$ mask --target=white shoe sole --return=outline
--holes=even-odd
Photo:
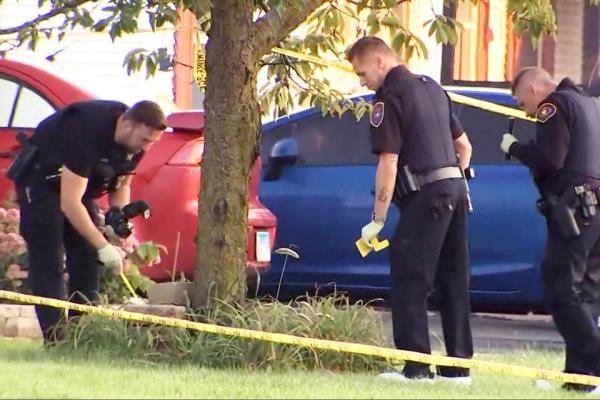
[[[435,378],[408,378],[401,373],[399,372],[383,372],[385,373],[381,373],[377,376],[380,378],[394,380],[402,382],[408,382],[431,383],[435,382]]]

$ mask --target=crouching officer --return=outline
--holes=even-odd
[[[390,252],[391,274],[391,300],[394,340],[397,349],[426,353],[431,353],[427,317],[427,299],[434,286],[441,299],[441,313],[446,350],[449,356],[471,358],[473,351],[469,316],[470,306],[468,290],[470,278],[466,219],[469,201],[462,171],[470,163],[471,145],[459,122],[452,113],[450,100],[442,88],[432,78],[414,75],[396,61],[394,54],[385,42],[375,37],[364,37],[356,42],[347,53],[347,58],[353,65],[362,85],[376,91],[376,101],[371,117],[371,139],[372,151],[379,156],[376,177],[376,196],[372,222],[362,228],[362,238],[367,244],[382,230],[391,201],[401,210],[401,218],[391,242]],[[407,362],[402,373],[386,373],[381,376],[402,379],[430,379],[434,377],[427,364]],[[465,369],[439,367],[438,376],[464,383],[470,383],[469,371]]]
[[[75,103],[58,111],[41,122],[7,174],[15,180],[18,200],[21,212],[20,231],[27,244],[30,283],[34,295],[63,299],[64,295],[63,263],[65,259],[68,275],[68,297],[75,302],[97,301],[100,273],[99,262],[110,268],[121,270],[123,266],[122,252],[106,239],[99,227],[99,217],[95,199],[108,192],[110,206],[121,207],[129,203],[131,175],[147,149],[160,138],[166,126],[165,116],[158,105],[149,101],[138,102],[130,108],[121,102],[99,100]],[[37,314],[46,344],[56,339],[53,328],[60,319],[61,310],[36,305]]]
[[[600,180],[600,105],[597,99],[590,97],[583,92],[567,77],[557,85],[546,71],[538,68],[527,68],[518,73],[512,85],[513,95],[529,115],[537,118],[536,139],[528,144],[520,144],[515,137],[509,134],[504,135],[501,144],[501,149],[529,167],[542,198],[537,203],[547,222],[547,241],[545,255],[541,264],[543,284],[547,306],[566,345],[566,359],[565,372],[600,376],[600,333],[595,316],[594,305],[600,293],[600,214],[597,209]],[[566,388],[590,391],[595,388],[567,383]]]

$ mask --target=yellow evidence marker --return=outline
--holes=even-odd
[[[369,247],[360,237],[355,244],[359,252],[364,259],[373,249],[377,252],[383,250],[389,246],[389,241],[386,239],[380,242],[377,237],[376,237],[371,240],[373,247]]]

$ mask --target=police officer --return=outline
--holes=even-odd
[[[55,298],[64,298],[63,249],[68,273],[68,295],[71,300],[77,302],[97,301],[100,271],[98,262],[119,272],[123,266],[122,254],[113,244],[117,238],[109,235],[110,243],[99,228],[99,215],[95,199],[108,192],[110,206],[122,207],[130,202],[130,184],[133,172],[144,153],[159,138],[166,127],[166,119],[159,106],[151,101],[140,101],[130,108],[121,102],[100,100],[74,103],[56,112],[41,122],[35,130],[30,140],[31,149],[24,149],[22,154],[34,148],[34,155],[30,163],[16,172],[15,181],[21,214],[20,231],[27,244],[30,283],[34,295]],[[57,339],[54,327],[60,319],[61,311],[55,308],[35,306],[46,344]]]
[[[598,189],[600,182],[600,105],[597,99],[588,96],[566,77],[557,85],[546,71],[539,68],[525,68],[518,73],[512,85],[513,95],[529,115],[537,119],[536,139],[528,144],[520,144],[512,134],[503,134],[501,149],[515,158],[530,169],[542,198],[538,204],[547,221],[547,245],[541,267],[546,303],[556,325],[566,344],[566,372],[594,375],[600,375],[600,333],[595,316],[594,304],[600,294],[600,214],[596,209]],[[590,391],[594,388],[567,383],[566,388]]]
[[[376,101],[371,116],[371,139],[372,151],[379,156],[376,174],[376,195],[372,221],[362,228],[361,237],[368,244],[383,228],[390,203],[397,205],[401,213],[401,218],[391,242],[390,252],[391,274],[391,300],[394,340],[398,349],[430,354],[427,313],[427,299],[434,286],[441,299],[441,313],[446,350],[449,356],[471,358],[473,351],[469,317],[469,265],[466,218],[468,206],[466,187],[461,170],[470,165],[471,145],[459,122],[452,113],[450,100],[444,90],[429,77],[414,75],[396,61],[394,54],[385,42],[375,37],[363,37],[347,51],[347,57],[364,86],[376,91]],[[385,373],[380,376],[402,379],[431,379],[435,377],[427,364],[406,362],[402,374],[395,372]],[[438,376],[470,385],[469,371],[465,369],[439,367]]]

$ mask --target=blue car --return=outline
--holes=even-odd
[[[260,278],[261,293],[276,294],[281,278],[281,292],[286,296],[336,289],[361,298],[385,298],[390,285],[387,249],[362,258],[354,245],[360,234],[361,228],[371,217],[374,201],[374,179],[377,159],[370,150],[368,117],[358,121],[349,112],[341,118],[321,116],[320,110],[309,109],[266,124],[263,128],[261,147],[263,165],[260,199],[278,217],[277,247],[290,247],[298,252],[300,259],[289,259],[283,275],[284,256],[274,256],[270,270]],[[506,160],[499,147],[501,136],[506,130],[508,116],[454,100],[454,111],[461,121],[473,145],[472,165],[476,171],[476,177],[470,181],[471,195],[475,211],[469,218],[471,269],[471,297],[474,310],[519,311],[540,310],[543,306],[540,270],[546,235],[545,223],[535,206],[538,195],[528,170],[513,160]],[[517,107],[508,90],[499,89],[448,88],[449,92],[512,107]],[[514,133],[522,141],[528,141],[535,136],[534,122],[517,118]],[[391,207],[387,223],[379,239],[391,237],[399,216],[398,209]]]

